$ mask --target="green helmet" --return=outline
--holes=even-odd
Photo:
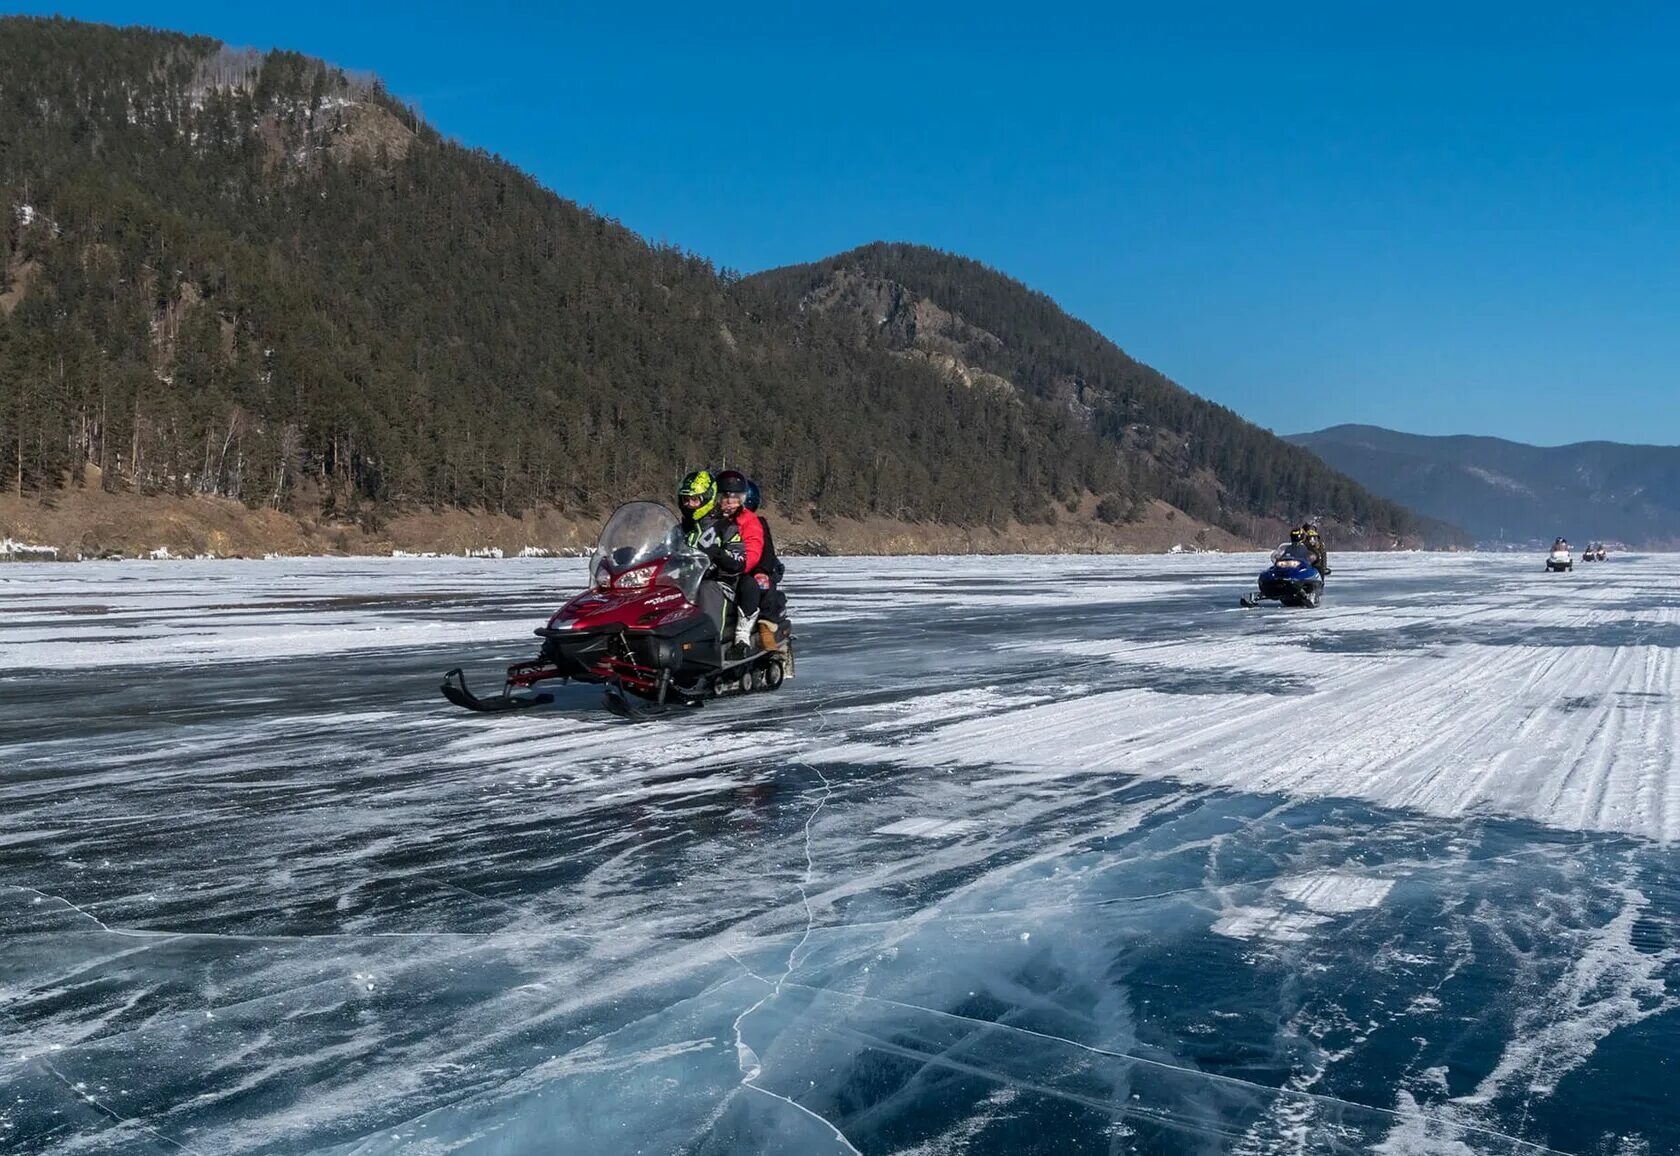
[[[697,521],[714,510],[717,497],[717,486],[712,474],[707,469],[699,469],[685,475],[678,487],[678,504],[685,521]]]

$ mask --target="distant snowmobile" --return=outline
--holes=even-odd
[[[1273,553],[1271,565],[1258,576],[1258,592],[1244,595],[1239,602],[1244,607],[1253,607],[1262,601],[1276,601],[1285,606],[1311,608],[1319,606],[1325,579],[1317,566],[1317,559],[1311,550],[1302,542],[1289,542],[1278,547]]]
[[[606,523],[590,564],[591,588],[568,601],[536,633],[543,641],[538,660],[508,666],[503,693],[480,699],[467,688],[461,668],[449,670],[440,689],[449,702],[470,710],[486,712],[515,710],[552,702],[552,695],[512,693],[552,679],[605,684],[607,708],[625,717],[642,718],[675,703],[696,705],[721,694],[777,689],[793,671],[792,630],[784,615],[778,635],[781,650],[767,651],[756,645],[738,658],[726,649],[732,638],[723,631],[731,609],[732,588],[705,578],[711,561],[685,542],[676,514],[655,502],[633,502],[620,507]]]
[[[1559,537],[1554,543],[1547,557],[1545,566],[1546,572],[1558,572],[1573,571],[1573,560],[1571,550],[1567,542]]]

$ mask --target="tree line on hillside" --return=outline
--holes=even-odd
[[[224,496],[287,510],[305,499],[364,522],[401,503],[519,511],[538,505],[592,513],[630,496],[664,495],[687,467],[742,463],[784,509],[823,518],[871,515],[972,525],[1044,520],[1096,493],[1109,519],[1132,517],[1147,496],[1162,496],[1199,517],[1229,525],[1309,499],[1401,533],[1410,520],[1322,468],[1316,472],[1239,429],[1241,420],[1112,360],[1105,342],[1043,302],[1020,314],[1021,287],[955,272],[933,287],[1011,335],[997,368],[1021,390],[974,389],[936,365],[860,336],[850,319],[813,313],[676,247],[647,244],[617,223],[555,196],[498,158],[448,142],[377,85],[295,54],[233,52],[208,39],[33,18],[3,18],[0,29],[0,479],[22,494],[81,484]],[[1095,423],[1046,384],[1082,365],[1110,395]],[[1126,416],[1190,438],[1182,461],[1140,444]]]
[[[956,316],[978,333],[961,344],[964,359],[1014,383],[1028,396],[1085,414],[1087,429],[1128,451],[1131,488],[1158,496],[1198,518],[1243,531],[1255,516],[1289,519],[1308,514],[1331,515],[1345,522],[1412,532],[1422,527],[1408,510],[1368,492],[1312,454],[1248,422],[1229,409],[1192,394],[1153,369],[1134,360],[1098,331],[1064,312],[1050,297],[974,260],[922,246],[876,243],[809,265],[776,270],[754,279],[769,296],[799,301],[841,271],[854,270],[901,286]],[[895,334],[885,326],[869,325],[877,340],[891,344]]]
[[[872,514],[971,523],[1042,517],[1050,500],[1108,486],[1112,456],[1050,409],[962,389],[927,368],[854,349],[842,333],[748,313],[709,262],[671,247],[648,245],[615,223],[555,197],[495,157],[449,144],[380,91],[294,54],[272,53],[228,83],[229,56],[210,41],[56,21],[0,22],[0,195],[9,303],[0,327],[0,469],[22,491],[76,483],[93,464],[109,485],[216,494],[283,507],[307,483],[346,513],[393,501],[519,510],[537,503],[592,510],[628,494],[663,493],[688,466],[726,460],[749,464],[782,502],[827,516]],[[385,138],[349,152],[334,145],[372,124]]]

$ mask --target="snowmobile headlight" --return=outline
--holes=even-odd
[[[1297,559],[1280,559],[1276,564],[1279,569],[1290,569],[1297,568],[1300,564]]]
[[[618,575],[613,579],[613,588],[620,590],[627,590],[645,588],[650,584],[659,567],[657,563],[633,568]]]

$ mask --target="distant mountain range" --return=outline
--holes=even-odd
[[[1482,545],[1546,543],[1560,534],[1576,542],[1598,539],[1641,548],[1680,548],[1680,448],[1591,441],[1556,447],[1540,447],[1488,437],[1414,435],[1366,425],[1341,425],[1284,439],[1307,448],[1372,491],[1425,515],[1461,526]]]

